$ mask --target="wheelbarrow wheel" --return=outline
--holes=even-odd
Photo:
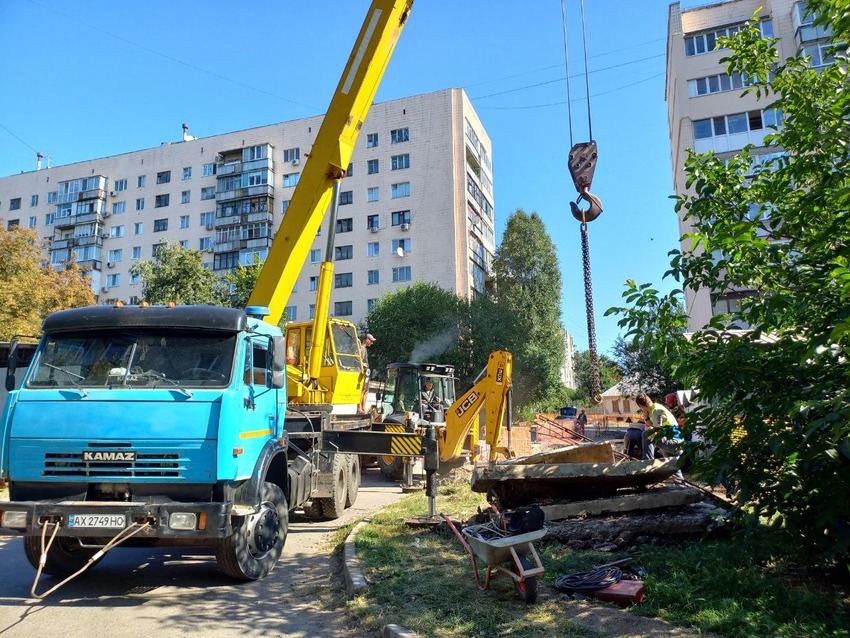
[[[515,580],[514,583],[517,595],[519,599],[529,604],[536,602],[538,593],[538,582],[536,576],[531,576],[521,580]],[[525,556],[518,556],[523,570],[531,569],[535,565]]]

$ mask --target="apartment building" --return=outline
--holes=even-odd
[[[720,158],[731,156],[749,144],[754,145],[755,162],[769,161],[777,150],[764,147],[764,137],[774,131],[771,127],[781,126],[782,113],[752,95],[741,96],[747,80],[738,74],[729,75],[721,60],[730,52],[717,48],[717,38],[735,33],[761,8],[758,17],[762,36],[778,39],[777,49],[783,59],[802,51],[811,58],[812,65],[817,67],[833,63],[827,52],[829,33],[815,26],[811,17],[806,15],[806,3],[792,0],[727,0],[683,9],[677,1],[669,6],[667,49],[666,96],[670,137],[672,169],[675,193],[680,195],[687,192],[683,167],[689,148],[699,152],[714,151]],[[736,290],[720,296],[708,289],[686,290],[689,330],[696,330],[707,324],[712,316],[736,308],[741,298],[754,293],[750,290]],[[679,230],[682,235],[691,229],[680,215]],[[689,242],[683,242],[680,249],[689,250]]]
[[[203,251],[205,266],[219,274],[266,256],[276,231],[286,228],[286,209],[322,120],[320,116],[207,137],[192,138],[184,125],[182,140],[143,150],[37,170],[0,178],[0,217],[9,228],[19,225],[34,228],[45,241],[45,260],[59,269],[69,259],[88,269],[100,303],[137,302],[143,298],[140,282],[128,272],[137,260],[151,260],[165,240],[178,240],[184,247]],[[467,298],[484,291],[495,249],[494,206],[490,140],[463,89],[448,89],[373,105],[363,127],[341,189],[334,250],[335,276],[330,312],[358,323],[381,295],[418,280],[433,283]],[[312,318],[315,289],[326,243],[327,221],[316,238],[286,311],[292,321]]]

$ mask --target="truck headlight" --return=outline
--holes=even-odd
[[[195,530],[197,525],[197,514],[188,512],[172,512],[169,516],[169,528],[175,530]]]
[[[0,513],[0,527],[15,528],[21,528],[26,529],[27,519],[27,511],[4,511]]]

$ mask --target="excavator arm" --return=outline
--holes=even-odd
[[[486,441],[490,447],[489,460],[494,462],[500,453],[509,458],[512,454],[508,448],[499,445],[504,421],[507,413],[512,381],[512,354],[505,351],[495,351],[489,355],[487,367],[482,372],[477,382],[450,407],[446,416],[446,427],[438,433],[440,440],[440,460],[444,462],[458,458],[462,451],[464,441],[471,435],[471,443],[474,448],[478,441],[477,420],[482,407],[485,411]]]
[[[304,167],[288,208],[248,302],[250,306],[268,307],[269,311],[266,321],[276,325],[280,320],[326,212],[334,197],[334,187],[344,176],[351,159],[356,141],[414,0],[373,0]],[[332,256],[327,254],[321,268],[312,335],[316,362],[310,366],[310,379],[316,379],[324,346],[333,271]]]

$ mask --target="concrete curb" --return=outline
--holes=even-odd
[[[348,598],[352,598],[356,595],[365,591],[368,584],[356,554],[356,537],[363,527],[370,522],[371,518],[365,518],[356,524],[344,542],[343,551],[343,572],[345,583],[345,588]],[[381,634],[382,638],[419,638],[417,634],[409,631],[400,625],[388,624],[383,627]]]

